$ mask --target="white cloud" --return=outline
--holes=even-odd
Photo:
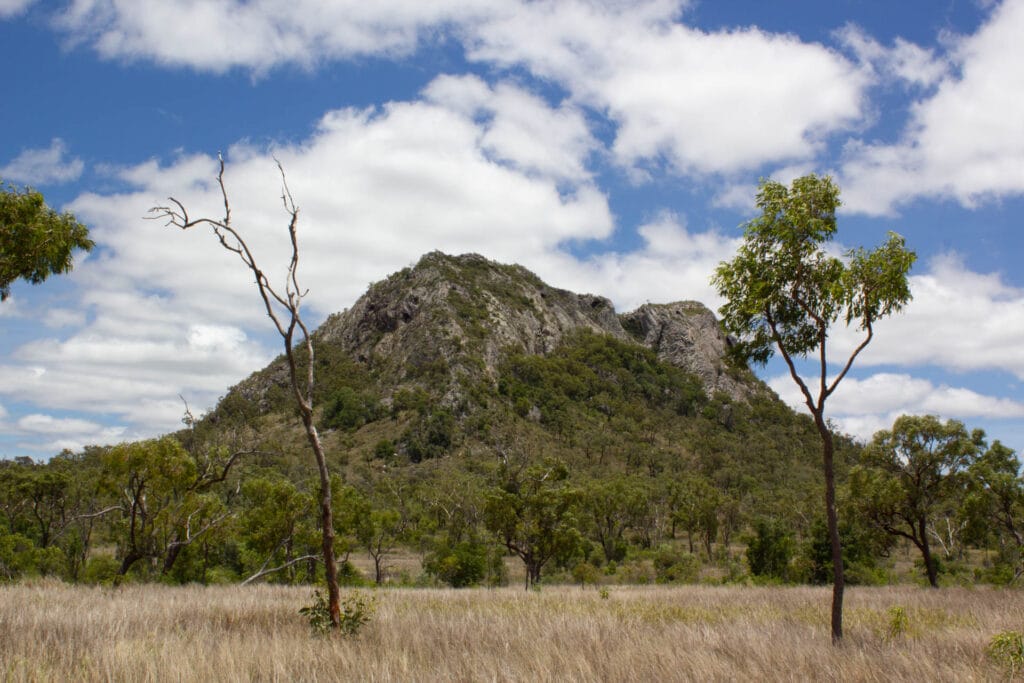
[[[506,66],[523,65],[539,76],[557,81],[582,102],[607,115],[619,125],[612,151],[621,163],[628,166],[665,162],[681,173],[727,173],[756,168],[763,164],[812,157],[829,134],[849,127],[861,119],[866,76],[844,57],[819,45],[803,43],[793,36],[769,34],[753,28],[708,34],[675,22],[679,5],[670,2],[602,3],[565,0],[526,3],[512,7],[503,15],[479,24],[468,40],[470,58]]]
[[[714,309],[722,301],[708,282],[717,264],[734,254],[739,241],[710,230],[702,233],[689,231],[681,217],[666,213],[637,229],[644,246],[632,252],[606,252],[581,261],[563,254],[555,254],[532,265],[538,274],[551,284],[582,292],[587,291],[612,298],[618,311],[628,311],[650,301],[658,303],[694,299]]]
[[[35,0],[0,0],[0,19],[10,18],[19,14],[25,10],[35,2]]]
[[[68,150],[64,141],[59,138],[54,138],[48,148],[24,150],[8,164],[0,169],[0,177],[22,183],[34,185],[44,185],[71,182],[77,180],[84,170],[84,162],[78,158],[66,158]]]
[[[570,182],[586,180],[591,176],[586,166],[587,157],[600,146],[591,134],[581,111],[567,103],[553,109],[541,98],[518,87],[503,82],[492,88],[476,76],[442,76],[429,85],[424,94],[427,100],[450,108],[469,118],[476,120],[483,129],[480,147],[495,158],[529,174]]]
[[[846,378],[827,404],[827,413],[845,433],[867,440],[878,430],[890,428],[897,417],[904,414],[930,414],[966,420],[973,418],[1002,419],[1024,419],[1024,403],[1012,399],[982,395],[967,388],[936,385],[929,381],[903,373],[878,373],[863,379]],[[806,412],[801,393],[788,374],[774,377],[767,381],[783,400],[797,410]]]
[[[848,209],[874,214],[892,213],[898,205],[919,197],[949,197],[970,208],[990,198],[1024,194],[1024,70],[1018,67],[1024,60],[1024,0],[1005,0],[976,34],[960,39],[949,58],[956,67],[938,83],[935,93],[914,103],[910,121],[900,140],[894,144],[854,141],[845,150],[840,182],[844,189],[844,201]]]
[[[86,321],[86,316],[85,311],[78,309],[54,308],[48,308],[43,315],[43,324],[51,328],[78,327],[84,325]]]
[[[123,426],[105,426],[93,421],[74,418],[57,418],[50,415],[36,413],[22,417],[9,427],[15,436],[30,440],[18,444],[19,448],[52,454],[65,449],[78,451],[87,445],[104,445],[138,437],[128,433]]]
[[[87,41],[108,58],[140,59],[219,72],[237,67],[262,72],[284,63],[312,67],[321,62],[369,55],[390,56],[411,54],[423,40],[461,40],[471,59],[504,67],[522,66],[564,88],[577,101],[617,124],[613,152],[620,163],[634,171],[664,163],[680,173],[728,173],[815,156],[828,136],[856,125],[862,118],[868,74],[839,53],[788,35],[774,35],[752,28],[708,33],[679,24],[684,3],[677,0],[605,1],[583,0],[445,0],[426,3],[415,0],[381,0],[377,2],[293,0],[194,2],[183,0],[140,0],[130,3],[107,0],[74,0],[58,22],[73,40]],[[520,92],[498,89],[491,93],[470,78],[436,82],[433,89],[446,98],[457,88],[468,106],[480,108],[482,95],[506,114],[487,131],[484,147],[511,160],[540,164],[539,169],[577,175],[584,171],[536,144],[536,128],[522,126],[519,109],[539,106]],[[552,113],[555,126],[579,129],[578,114],[570,109]],[[583,130],[562,131],[564,140],[588,146],[590,137]],[[539,122],[532,113],[526,113],[531,126]]]
[[[929,87],[935,85],[944,77],[948,75],[949,65],[946,59],[935,54],[933,50],[927,49],[898,37],[894,41],[892,47],[885,47],[859,27],[851,24],[844,27],[836,33],[839,41],[856,55],[859,60],[872,74],[887,80],[895,79],[919,87]]]
[[[909,367],[931,365],[962,371],[997,370],[1024,378],[1024,290],[1011,286],[995,273],[984,274],[970,271],[953,255],[934,259],[924,274],[910,276],[913,299],[903,312],[878,322],[875,327],[876,336],[859,360],[859,364],[897,364]],[[862,335],[841,329],[833,337],[835,352],[840,355],[849,353]]]
[[[103,57],[115,59],[143,59],[170,66],[185,66],[219,73],[236,67],[262,72],[287,62],[309,68],[323,61],[368,56],[401,56],[414,52],[422,37],[452,23],[470,22],[501,4],[499,0],[378,0],[366,3],[360,0],[255,0],[218,0],[198,3],[191,0],[73,0],[56,22],[74,41],[89,41]]]

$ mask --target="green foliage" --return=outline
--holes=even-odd
[[[582,409],[586,415],[606,419],[616,416],[632,417],[637,403],[652,408],[668,409],[680,415],[693,414],[696,407],[707,399],[698,380],[679,369],[660,362],[652,351],[605,335],[582,331],[568,337],[559,348],[547,356],[512,354],[501,368],[499,390],[522,415],[534,405],[538,408],[543,422],[565,431],[572,425],[572,411]]]
[[[610,477],[589,481],[580,492],[579,509],[587,524],[588,536],[600,544],[606,561],[622,561],[625,557],[627,549],[625,534],[627,530],[639,527],[651,503],[647,483],[640,477]]]
[[[664,544],[655,551],[653,558],[653,562],[656,574],[656,582],[661,583],[692,583],[697,580],[700,568],[700,563],[697,557],[676,547]]]
[[[1024,525],[1024,479],[1020,475],[1020,462],[1012,450],[996,441],[970,465],[967,472],[966,493],[959,511],[966,525],[966,537],[981,546],[994,545],[998,548],[997,564],[989,574],[989,579],[997,583],[1011,583],[1024,572],[1024,534],[1020,533]]]
[[[424,562],[424,570],[442,582],[454,588],[461,588],[477,585],[483,582],[494,569],[495,559],[499,565],[501,561],[500,556],[492,552],[491,547],[485,543],[470,541],[464,541],[453,546],[443,542],[434,552],[427,555]]]
[[[840,518],[839,529],[842,545],[844,569],[847,583],[854,585],[872,585],[880,583],[884,577],[879,575],[876,559],[887,553],[894,542],[893,538],[866,524],[858,514],[848,514]],[[812,523],[799,550],[797,562],[800,566],[799,576],[801,580],[816,585],[828,584],[832,579],[832,557],[827,525],[823,517],[817,515]]]
[[[577,496],[576,491],[567,485],[568,471],[563,464],[553,461],[516,470],[504,467],[500,475],[503,481],[488,492],[485,505],[484,518],[487,529],[495,533],[508,550],[522,559],[526,568],[526,586],[534,586],[540,580],[543,567],[551,560],[559,557],[567,559],[575,555],[580,546],[581,538],[571,513]]]
[[[95,244],[88,238],[88,229],[69,213],[59,214],[46,205],[40,193],[30,189],[20,190],[0,183],[0,302],[9,298],[11,284],[20,279],[35,284],[45,281],[49,275],[69,273],[73,266],[73,253],[77,248],[89,252]]]
[[[954,508],[956,501],[963,497],[963,472],[979,451],[982,436],[980,432],[969,434],[962,423],[951,419],[944,424],[935,416],[902,416],[896,420],[891,431],[884,430],[877,433],[868,448],[863,451],[860,465],[852,471],[850,483],[851,497],[862,517],[884,532],[911,540],[920,551],[925,573],[931,585],[937,587],[938,559],[933,553],[928,530],[942,510]]]
[[[370,622],[375,611],[374,600],[359,593],[353,593],[340,599],[340,620],[338,626],[338,632],[342,635],[348,637],[355,637],[366,624]],[[308,619],[311,629],[315,635],[325,636],[332,631],[332,623],[327,595],[316,589],[312,594],[313,604],[301,608],[298,612]]]
[[[120,564],[114,557],[107,555],[99,555],[89,559],[82,572],[81,580],[83,583],[95,585],[112,585],[117,580]]]
[[[1013,630],[1007,630],[994,635],[990,641],[986,651],[987,655],[998,665],[1004,668],[1011,678],[1024,669],[1024,633]]]
[[[761,519],[757,520],[754,526],[754,535],[748,539],[747,550],[747,560],[751,573],[755,576],[783,580],[790,580],[790,563],[794,553],[794,543],[791,532],[776,520]]]
[[[31,539],[20,534],[0,534],[0,580],[9,581],[18,579],[24,576],[40,574],[40,563],[49,564],[43,556],[46,551],[37,547]]]
[[[379,402],[375,396],[367,392],[361,392],[347,386],[338,389],[326,402],[323,413],[322,423],[325,428],[347,430],[354,430],[366,424],[374,421],[380,417]]]
[[[836,231],[836,211],[839,206],[839,189],[830,178],[810,175],[795,179],[789,189],[775,181],[762,181],[756,201],[763,214],[747,224],[743,243],[733,261],[718,266],[713,283],[726,302],[720,310],[724,327],[739,339],[732,349],[737,357],[763,364],[774,354],[777,344],[785,356],[803,356],[821,348],[825,330],[841,318],[848,325],[854,322],[863,330],[869,330],[873,322],[900,310],[911,298],[907,276],[916,256],[905,249],[903,238],[891,232],[888,242],[871,252],[860,249],[848,252],[849,266],[826,252],[822,246],[832,240]]]
[[[894,606],[889,608],[888,613],[889,620],[887,627],[886,639],[891,642],[901,639],[905,636],[908,631],[909,625],[909,619],[906,610],[901,606]]]
[[[402,439],[406,453],[412,462],[416,463],[440,457],[446,454],[452,446],[455,438],[456,428],[456,422],[454,414],[447,408],[440,407],[422,413],[417,421],[407,430]]]

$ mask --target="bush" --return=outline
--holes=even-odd
[[[700,568],[700,562],[694,555],[668,545],[662,545],[654,553],[653,561],[657,583],[691,583],[697,580]]]
[[[81,573],[81,580],[83,583],[96,585],[109,585],[115,582],[118,576],[120,564],[114,557],[107,555],[98,555],[90,558]]]
[[[354,430],[379,418],[378,402],[375,397],[365,392],[359,392],[349,387],[340,387],[325,404],[322,422],[325,428],[348,430]]]
[[[458,588],[476,585],[483,581],[488,572],[489,548],[483,544],[464,541],[450,548],[446,543],[427,556],[424,562],[424,568],[426,572],[451,587]]]
[[[357,593],[353,593],[340,599],[340,622],[337,630],[344,636],[356,636],[363,626],[370,621],[375,610],[374,599]],[[299,613],[306,616],[313,632],[318,635],[326,635],[332,629],[328,598],[320,590],[315,590],[312,596],[314,601],[312,605],[306,606],[300,609]]]
[[[762,519],[755,524],[754,535],[748,538],[747,559],[751,573],[756,577],[762,577],[779,579],[784,581],[789,579],[790,569],[789,565],[793,555],[794,545],[790,532],[781,525],[778,521]]]
[[[1024,633],[1017,631],[1005,631],[993,636],[987,649],[988,656],[997,664],[1005,668],[1011,678],[1018,672],[1024,669]]]
[[[422,417],[416,424],[411,427],[404,437],[407,454],[412,462],[418,463],[424,460],[436,458],[445,454],[451,446],[455,433],[455,417],[448,408],[438,408]]]

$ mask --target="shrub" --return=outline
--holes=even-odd
[[[789,565],[792,558],[794,547],[792,536],[779,522],[762,519],[755,524],[754,535],[748,539],[747,558],[751,573],[755,576],[785,580],[789,580]]]
[[[114,557],[107,555],[98,555],[90,558],[81,573],[81,582],[88,584],[95,584],[108,585],[113,583],[117,577],[120,564]]]
[[[893,606],[888,611],[889,619],[887,631],[887,640],[892,641],[900,639],[906,635],[909,625],[909,621],[906,610],[901,606]]]
[[[1006,669],[1011,678],[1018,672],[1024,669],[1024,633],[1017,631],[1004,631],[992,637],[987,649],[987,654],[995,663]]]
[[[464,541],[450,548],[447,544],[442,545],[434,552],[428,555],[424,562],[425,571],[451,587],[458,588],[477,585],[487,576],[489,548],[483,544]]]
[[[698,559],[690,553],[663,544],[654,552],[653,561],[657,583],[688,583],[696,581],[698,577],[700,566]]]
[[[374,599],[357,593],[354,593],[340,599],[340,622],[337,630],[344,636],[356,636],[363,626],[370,621],[375,610]],[[306,616],[315,635],[325,635],[330,632],[332,627],[328,599],[320,590],[315,590],[312,596],[314,601],[312,605],[306,606],[300,609],[299,613]]]
[[[379,415],[378,403],[375,397],[365,392],[359,392],[349,387],[341,387],[330,398],[325,405],[322,422],[325,428],[353,430],[377,419]]]

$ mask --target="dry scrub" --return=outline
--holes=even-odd
[[[378,590],[376,615],[356,639],[314,637],[297,609],[310,601],[308,588],[131,586],[119,588],[90,588],[43,582],[0,587],[0,679],[14,681],[293,681],[458,681],[887,680],[951,681],[996,680],[1006,675],[985,657],[986,646],[995,633],[1024,626],[1024,593],[986,589],[854,588],[848,594],[845,646],[830,647],[828,618],[829,588],[614,587],[605,600],[597,590],[561,587],[535,592],[516,590]],[[902,607],[907,621],[897,634],[890,631],[892,607]]]

